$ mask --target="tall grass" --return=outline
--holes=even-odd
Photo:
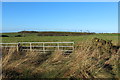
[[[2,79],[2,63],[1,65],[2,61],[1,59],[0,62],[0,79]]]
[[[113,52],[115,51],[111,49],[107,50],[103,47],[100,48],[96,46],[92,46],[94,45],[89,41],[85,41],[87,42],[81,42],[81,45],[78,44],[78,45],[75,49],[74,53],[72,53],[68,55],[64,54],[60,51],[51,52],[47,53],[29,52],[17,52],[17,50],[13,48],[8,51],[4,50],[3,51],[2,65],[3,69],[3,78],[119,78],[120,80],[120,58],[119,53],[120,55],[120,48],[117,52]]]

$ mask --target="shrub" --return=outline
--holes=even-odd
[[[22,37],[22,35],[17,35],[14,37]]]
[[[0,37],[10,37],[7,35],[0,35]]]

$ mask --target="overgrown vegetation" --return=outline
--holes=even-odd
[[[26,78],[24,79],[33,78],[73,78],[71,79],[78,78],[116,78],[120,79],[120,49],[116,48],[113,47],[119,47],[111,43],[111,41],[102,40],[102,39],[95,38],[91,40],[87,40],[83,42],[80,43],[82,44],[76,44],[75,51],[69,55],[62,54],[62,52],[60,51],[56,51],[52,53],[51,52],[47,53],[28,52],[17,52],[17,50],[13,48],[9,49],[8,51],[4,49],[2,53],[3,53],[3,59],[2,63],[3,67],[3,76],[4,80],[6,78],[21,78],[19,79]]]

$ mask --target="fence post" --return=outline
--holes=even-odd
[[[58,51],[59,49],[59,43],[57,44],[58,46]]]
[[[45,46],[43,41],[43,51],[45,54]]]
[[[17,52],[20,50],[18,49],[19,47],[18,48],[19,42],[17,45]]]
[[[73,43],[73,52],[74,50],[74,41]]]
[[[32,51],[32,43],[30,43],[30,51]]]
[[[17,51],[21,51],[21,47],[20,42],[18,42],[17,47]]]

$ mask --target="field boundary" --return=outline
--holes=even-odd
[[[32,51],[43,52],[54,51],[59,50],[65,52],[69,52],[67,53],[75,51],[74,50],[74,42],[19,42],[17,43],[0,43],[0,47],[5,48],[9,48],[14,47],[18,50],[16,51]],[[48,49],[45,48],[52,48],[48,50]],[[64,49],[61,49],[62,48]]]

